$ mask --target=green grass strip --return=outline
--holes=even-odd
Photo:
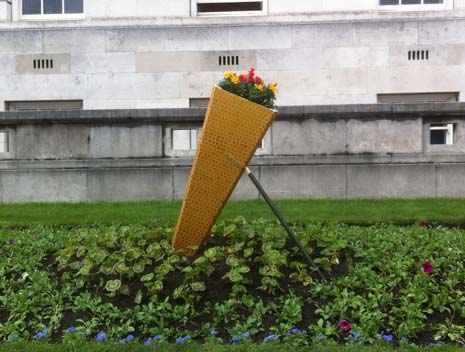
[[[410,224],[425,220],[432,222],[447,224],[465,224],[465,199],[455,199],[436,198],[432,199],[336,200],[280,200],[275,202],[289,222],[311,222],[361,224],[387,223],[402,224]],[[41,203],[4,205],[0,206],[0,225],[22,226],[27,225],[74,225],[119,223],[124,224],[175,224],[179,213],[181,202],[158,202],[106,203],[81,203],[77,204],[61,203]],[[249,220],[259,218],[275,218],[264,201],[255,200],[253,201],[229,202],[221,214],[221,218],[231,218],[240,215]]]

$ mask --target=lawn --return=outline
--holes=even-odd
[[[367,224],[380,223],[411,224],[425,219],[432,222],[447,224],[465,223],[465,199],[410,199],[403,200],[395,199],[371,200],[277,200],[276,204],[290,222],[332,222],[352,224]],[[182,202],[136,202],[134,203],[81,203],[77,204],[61,203],[51,203],[4,205],[0,206],[0,224],[9,225],[48,225],[105,224],[119,223],[124,224],[175,224]],[[249,220],[260,218],[274,218],[265,201],[256,201],[228,202],[220,217],[224,219],[231,218],[240,215]]]

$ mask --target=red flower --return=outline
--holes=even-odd
[[[241,81],[242,82],[246,82],[247,81],[247,77],[243,74],[241,74],[240,73],[239,78]]]
[[[254,73],[254,68],[251,68],[248,74],[249,80],[253,80],[254,79],[255,71]]]
[[[255,84],[259,84],[263,83],[263,80],[261,78],[257,76],[254,81]]]
[[[345,332],[346,332],[350,331],[351,327],[350,322],[346,320],[341,320],[343,321],[340,321],[338,325],[339,329],[340,329]]]
[[[427,261],[423,263],[422,267],[424,272],[429,274],[432,273],[433,269],[433,268],[432,264],[428,261]]]
[[[420,222],[420,227],[428,227],[428,222],[424,220]]]

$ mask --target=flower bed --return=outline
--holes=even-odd
[[[162,341],[174,344],[185,344],[193,341],[235,344],[254,342],[304,346],[310,344],[363,344],[424,345],[444,343],[465,343],[464,266],[465,232],[461,230],[418,225],[409,227],[381,226],[366,227],[304,224],[293,228],[318,265],[330,278],[329,282],[321,282],[316,274],[307,268],[296,247],[291,244],[282,228],[273,221],[259,220],[248,223],[242,217],[216,225],[202,252],[192,259],[173,252],[169,244],[173,229],[164,227],[134,226],[76,227],[72,228],[36,227],[19,230],[1,229],[0,237],[0,340],[55,341],[74,338],[105,342],[158,344]]]

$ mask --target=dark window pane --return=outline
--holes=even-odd
[[[442,0],[424,0],[424,4],[441,4],[445,2]]]
[[[421,4],[421,0],[402,0],[401,3],[403,5],[414,5]]]
[[[22,3],[22,12],[24,15],[41,14],[41,0],[23,0]]]
[[[83,13],[83,0],[65,0],[65,13],[72,14],[76,14]]]
[[[262,11],[262,1],[256,2],[248,2],[226,3],[201,3],[197,4],[199,13],[210,12],[223,12],[246,11]]]
[[[62,0],[43,0],[44,12],[44,14],[62,14]]]
[[[399,5],[399,0],[380,0],[380,5]]]
[[[430,130],[430,144],[446,144],[446,131],[444,130]]]

